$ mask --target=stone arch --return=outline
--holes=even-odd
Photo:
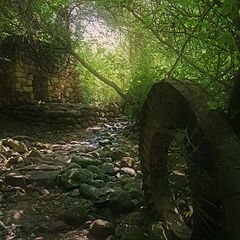
[[[155,218],[164,221],[166,224],[165,228],[168,233],[169,239],[190,239],[195,240],[222,239],[223,233],[227,230],[223,227],[225,219],[223,208],[224,203],[222,199],[222,193],[219,184],[218,168],[216,170],[216,156],[214,146],[211,141],[212,137],[206,134],[206,129],[214,124],[207,120],[209,109],[207,103],[210,100],[208,94],[198,85],[190,83],[186,85],[180,82],[174,81],[155,83],[148,95],[143,107],[140,132],[140,158],[144,177],[143,181],[146,204],[149,214]],[[189,186],[191,190],[192,203],[194,211],[191,228],[184,221],[183,217],[177,210],[171,195],[171,190],[169,184],[170,169],[169,154],[169,147],[173,141],[177,142],[185,159],[188,168],[189,180]]]

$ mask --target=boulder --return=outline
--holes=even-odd
[[[129,193],[125,192],[121,189],[115,189],[115,191],[111,192],[108,196],[109,204],[110,208],[116,213],[122,213],[131,211],[134,205],[131,198]]]
[[[127,174],[134,177],[135,175],[136,177],[136,171],[132,168],[128,167],[124,167],[120,169],[120,172],[124,174]]]
[[[97,159],[88,158],[84,157],[73,157],[71,160],[72,163],[76,163],[80,165],[80,166],[84,168],[88,166],[89,165],[96,165],[96,166],[101,164],[101,161]]]
[[[107,221],[101,219],[97,219],[91,224],[89,232],[89,236],[93,238],[95,240],[104,240],[108,239],[108,237],[114,233],[114,229],[111,223]]]
[[[63,212],[58,215],[58,219],[62,220],[69,225],[74,226],[79,226],[83,224],[87,220],[88,212],[86,208],[82,207],[73,207],[71,206]]]
[[[89,199],[94,200],[98,199],[99,197],[99,191],[96,190],[98,189],[94,186],[83,183],[83,185],[82,183],[79,189],[80,190],[80,194]]]
[[[107,174],[114,175],[115,171],[114,169],[114,165],[112,163],[104,162],[101,166],[103,172]]]
[[[88,184],[92,182],[93,180],[93,173],[87,169],[76,168],[72,168],[67,170],[60,176],[60,181],[65,187],[69,188],[81,186],[84,183]]]

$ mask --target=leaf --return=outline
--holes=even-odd
[[[223,5],[221,9],[221,13],[226,16],[227,15],[231,13],[233,9],[233,6],[236,2],[236,0],[224,0]]]
[[[210,109],[215,110],[220,106],[215,102],[214,101],[210,101],[206,104],[208,105]]]
[[[235,66],[239,66],[240,61],[239,60],[239,55],[237,51],[234,51],[233,57],[233,61]]]
[[[205,41],[207,37],[208,33],[207,35],[207,31],[205,27],[204,26],[199,34],[199,36],[200,40]]]

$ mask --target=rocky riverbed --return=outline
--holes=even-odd
[[[142,189],[142,175],[138,155],[138,132],[136,127],[132,125],[127,117],[122,116],[111,121],[100,123],[96,126],[84,129],[79,129],[69,126],[64,129],[53,129],[46,125],[26,125],[14,122],[1,122],[0,141],[0,164],[1,169],[0,188],[0,239],[20,239],[24,240],[31,239],[39,240],[44,239],[92,239],[101,240],[120,239],[125,240],[146,239],[147,233],[143,227],[143,221],[141,215],[141,209],[144,205],[144,199]]]

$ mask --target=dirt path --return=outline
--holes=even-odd
[[[0,239],[20,239],[24,240],[31,239],[79,239],[83,240],[90,239],[120,239],[128,227],[141,225],[140,208],[143,204],[143,194],[141,189],[142,177],[138,160],[138,145],[137,132],[134,127],[129,125],[128,119],[123,116],[111,122],[102,123],[97,126],[85,129],[75,129],[71,126],[61,130],[42,125],[26,125],[14,122],[1,122],[0,139],[1,154],[0,159],[1,168],[0,197]],[[142,234],[141,229],[136,229]]]

